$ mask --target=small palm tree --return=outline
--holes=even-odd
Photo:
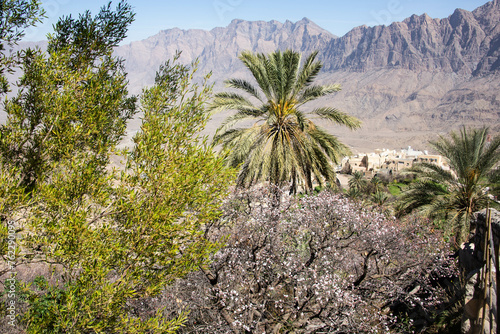
[[[345,195],[349,198],[353,200],[361,199],[362,193],[359,189],[354,187],[350,187],[346,192],[345,190]]]
[[[457,235],[458,241],[463,241],[468,234],[471,214],[486,207],[488,200],[487,190],[491,183],[489,177],[500,161],[500,135],[488,141],[488,128],[474,129],[468,131],[463,127],[459,134],[451,131],[449,138],[441,137],[438,141],[431,143],[436,150],[448,160],[450,170],[446,170],[436,165],[428,163],[419,163],[410,170],[417,175],[417,182],[412,183],[402,194],[401,200],[403,212],[408,213],[416,209],[421,210],[432,217],[446,218],[450,221]]]
[[[343,156],[349,154],[349,149],[334,136],[328,133],[309,119],[302,109],[305,103],[341,90],[339,85],[314,85],[313,81],[322,67],[321,62],[315,61],[317,51],[307,57],[301,67],[301,54],[290,50],[282,52],[278,50],[268,55],[243,52],[239,58],[250,71],[256,81],[258,88],[248,81],[240,79],[231,79],[226,81],[227,86],[245,92],[250,98],[231,92],[217,93],[210,109],[214,111],[235,110],[235,114],[227,118],[217,131],[214,140],[228,150],[228,164],[232,166],[242,166],[237,180],[238,186],[249,186],[260,181],[269,181],[272,185],[282,186],[287,183],[291,183],[290,191],[295,193],[300,185],[307,191],[311,191],[315,180],[321,187],[325,184],[336,184],[336,176],[332,164],[338,164]],[[353,129],[360,127],[360,121],[355,118],[330,107],[320,107],[312,110],[310,114]],[[234,124],[247,119],[255,120],[253,126],[236,128]]]
[[[389,195],[385,192],[380,190],[377,190],[377,191],[370,195],[370,200],[375,204],[379,206],[383,206],[388,200],[389,199]]]
[[[361,192],[365,190],[368,184],[368,182],[364,177],[363,173],[359,171],[357,171],[352,174],[352,178],[348,181],[349,189],[355,189]]]
[[[374,193],[379,192],[384,192],[384,188],[385,188],[384,184],[381,179],[377,176],[375,176],[371,179],[370,183],[373,189],[373,191]]]

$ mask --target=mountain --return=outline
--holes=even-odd
[[[500,6],[492,1],[471,12],[458,9],[446,19],[432,19],[427,15],[413,16],[401,22],[395,22],[389,26],[357,27],[341,38],[332,39],[322,54],[328,78],[343,85],[343,91],[328,101],[342,109],[359,117],[364,121],[363,138],[342,132],[347,142],[356,147],[371,146],[370,143],[384,144],[390,147],[412,145],[424,146],[429,139],[436,139],[438,134],[444,134],[463,125],[470,126],[490,125],[494,131],[500,131],[500,60],[499,56],[500,40]]]
[[[500,7],[496,1],[487,3],[471,12],[458,8],[449,17],[441,19],[414,15],[401,22],[395,22],[388,26],[357,27],[341,37],[337,37],[306,18],[297,22],[255,21],[234,20],[226,27],[215,28],[209,31],[172,29],[164,30],[146,39],[118,47],[115,54],[124,58],[132,93],[139,93],[142,87],[153,84],[155,70],[165,61],[172,58],[177,50],[183,51],[179,60],[185,64],[199,59],[199,73],[211,72],[216,91],[223,89],[223,80],[232,77],[251,78],[237,57],[242,50],[267,53],[276,50],[289,48],[308,54],[317,49],[324,66],[317,80],[321,83],[340,83],[344,89],[334,96],[323,99],[318,103],[332,105],[363,120],[363,129],[355,132],[322,124],[357,151],[386,147],[397,148],[410,145],[425,148],[428,141],[459,127],[489,125],[495,131],[500,131]],[[206,132],[211,134],[227,113],[222,113],[215,116]],[[140,121],[136,120],[129,125],[131,134],[138,129]]]
[[[445,19],[433,19],[426,14],[420,16],[414,15],[402,22],[396,22],[388,26],[378,26],[370,28],[363,26],[354,29],[343,37],[332,40],[325,51],[326,71],[333,71],[340,70],[365,71],[382,67],[394,69],[402,68],[417,71],[437,71],[476,76],[486,74],[499,68],[498,56],[500,27],[499,6],[491,2],[471,12],[457,8],[452,15]]]
[[[307,53],[315,49],[324,49],[335,36],[315,24],[306,18],[294,23],[288,21],[281,23],[277,21],[266,22],[262,21],[251,22],[242,20],[233,20],[226,28],[215,28],[209,31],[172,29],[162,31],[147,39],[131,43],[117,48],[116,54],[124,58],[129,74],[132,92],[139,92],[142,87],[153,82],[155,70],[167,59],[172,58],[177,50],[182,51],[180,61],[188,64],[198,58],[200,74],[212,71],[214,81],[219,82],[239,72],[244,72],[244,68],[237,57],[242,50],[248,50],[267,53],[276,50],[289,48]]]

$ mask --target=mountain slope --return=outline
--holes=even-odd
[[[500,131],[500,74],[499,70],[500,6],[490,2],[472,12],[458,9],[446,19],[432,19],[427,15],[413,16],[401,22],[394,23],[389,26],[357,27],[341,38],[333,39],[323,53],[327,78],[343,84],[343,91],[328,101],[364,120],[365,146],[372,148],[371,142],[392,147],[399,145],[424,145],[428,140],[464,125],[469,126],[489,125],[496,131]],[[352,135],[342,133],[348,143],[363,148],[360,138],[352,139]]]
[[[382,67],[409,69],[415,71],[437,71],[452,72],[463,75],[483,75],[499,68],[497,62],[499,45],[498,40],[500,29],[500,5],[490,2],[472,12],[458,9],[450,16],[444,19],[432,19],[426,14],[420,16],[414,15],[402,22],[396,22],[388,26],[367,27],[363,26],[354,29],[341,38],[333,39],[324,52],[325,70],[332,71],[342,70],[363,71]]]
[[[464,125],[471,126],[490,125],[495,132],[500,130],[500,4],[489,2],[471,12],[457,8],[448,18],[436,19],[425,15],[414,15],[401,22],[395,22],[388,26],[357,27],[341,37],[335,36],[305,18],[297,22],[259,21],[253,22],[234,20],[226,27],[215,28],[209,31],[171,29],[162,31],[147,39],[118,47],[115,54],[125,59],[132,93],[139,93],[143,87],[153,83],[155,71],[165,61],[172,58],[178,49],[182,52],[180,62],[189,63],[198,58],[200,75],[211,71],[216,90],[223,90],[223,81],[229,77],[251,78],[237,57],[242,50],[267,53],[274,50],[291,48],[307,55],[317,49],[324,66],[317,80],[322,83],[341,83],[343,90],[331,97],[323,99],[318,103],[332,105],[363,120],[363,130],[350,132],[323,124],[333,133],[358,150],[371,149],[379,147],[424,146],[428,140]],[[206,132],[212,133],[227,113],[215,115]],[[131,134],[139,128],[139,120],[130,123]]]
[[[180,62],[189,63],[198,58],[201,73],[213,72],[213,80],[218,81],[226,79],[228,75],[238,72],[245,72],[237,57],[242,50],[248,50],[267,53],[278,48],[284,49],[289,48],[306,52],[316,49],[323,49],[331,39],[336,37],[305,18],[295,23],[288,21],[281,23],[277,21],[266,22],[262,21],[251,22],[240,20],[233,20],[226,28],[215,28],[210,31],[173,29],[165,30],[145,40],[131,43],[117,48],[116,54],[124,58],[129,74],[132,92],[139,92],[141,87],[152,83],[154,76],[154,70],[167,59],[172,58],[177,50],[182,51]]]

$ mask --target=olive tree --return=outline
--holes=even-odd
[[[226,195],[233,173],[224,165],[224,156],[215,153],[214,148],[200,133],[209,118],[204,106],[212,91],[207,82],[193,83],[196,63],[189,66],[167,61],[158,71],[154,85],[142,92],[137,106],[137,98],[128,96],[126,74],[121,60],[112,56],[112,49],[124,36],[133,14],[128,4],[120,2],[114,11],[106,5],[95,18],[86,13],[75,20],[70,17],[64,18],[55,26],[55,34],[49,37],[48,54],[36,49],[25,51],[20,91],[17,96],[6,102],[8,121],[0,129],[0,192],[16,194],[9,200],[0,203],[3,220],[15,223],[17,237],[16,264],[28,269],[43,262],[49,270],[33,282],[19,282],[20,294],[26,300],[24,313],[17,320],[31,333],[171,333],[185,322],[186,313],[167,318],[159,308],[153,314],[139,315],[134,311],[134,301],[157,295],[175,279],[206,263],[210,254],[219,249],[218,241],[205,238],[205,228],[219,218],[221,201]],[[143,114],[142,127],[133,139],[134,145],[130,150],[118,151],[116,146],[126,134],[126,123],[138,110]],[[123,162],[114,166],[110,164],[113,153]]]

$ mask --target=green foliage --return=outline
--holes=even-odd
[[[402,186],[398,184],[394,183],[392,183],[388,185],[388,189],[390,193],[392,196],[396,196],[400,195],[402,190]]]
[[[452,334],[461,331],[462,322],[464,309],[463,301],[464,300],[460,299],[450,304],[451,305],[438,316],[434,324],[431,329],[426,331],[431,334],[435,333],[440,334]]]
[[[100,12],[94,18],[88,10],[79,16],[78,21],[70,16],[62,17],[54,27],[55,33],[49,37],[48,52],[50,53],[69,49],[73,65],[77,67],[82,64],[91,63],[97,60],[104,55],[110,55],[114,47],[118,45],[126,36],[129,25],[133,22],[135,14],[133,13],[131,5],[122,0],[120,1],[115,10],[111,10],[111,2],[101,8]]]
[[[2,40],[3,52],[6,43],[7,46],[12,46],[21,40],[25,34],[25,29],[40,22],[45,13],[41,5],[40,1],[26,0],[2,0],[0,3],[1,7],[0,28],[0,39]]]
[[[368,182],[364,177],[363,173],[359,171],[357,171],[352,174],[352,178],[348,181],[349,189],[353,189],[353,191],[355,190],[360,193],[364,191],[365,191],[366,188],[368,184]]]
[[[25,34],[25,29],[40,22],[45,13],[41,6],[41,2],[36,0],[0,0],[0,95],[9,91],[9,84],[5,74],[13,71],[13,67],[17,64],[19,54],[7,54],[9,48],[14,46],[22,39]]]
[[[98,43],[93,43],[87,31],[80,31],[79,26],[88,19],[88,13],[77,22],[61,20],[56,26],[56,34],[49,37],[49,54],[29,49],[23,53],[22,69],[24,74],[19,83],[19,91],[16,97],[6,102],[5,109],[8,115],[7,124],[0,126],[0,150],[5,164],[12,168],[18,168],[20,175],[20,184],[29,192],[33,190],[38,180],[47,176],[53,162],[68,158],[80,152],[92,152],[95,162],[103,168],[108,162],[106,155],[110,148],[117,144],[125,132],[127,122],[135,113],[135,97],[128,97],[126,74],[121,61],[111,56],[113,44],[101,36],[98,41],[110,47],[104,48]],[[98,16],[105,20],[104,26],[120,26],[126,33],[126,26],[133,16],[130,12],[130,6],[120,3],[117,9],[118,14],[112,16],[108,8],[103,8]],[[92,53],[92,58],[80,56],[81,50]],[[101,27],[92,24],[94,30]],[[67,44],[61,42],[61,34]]]
[[[210,255],[220,247],[219,243],[205,239],[205,228],[219,219],[221,201],[226,197],[234,172],[225,166],[225,157],[216,153],[213,146],[199,134],[209,120],[205,105],[212,88],[205,83],[195,84],[192,80],[197,65],[187,66],[168,61],[158,70],[154,86],[144,90],[141,96],[141,111],[144,115],[141,129],[134,138],[134,148],[117,153],[115,147],[124,136],[126,123],[136,112],[136,99],[127,96],[126,77],[121,61],[112,57],[110,48],[122,38],[131,16],[129,6],[121,2],[114,13],[107,6],[94,20],[86,14],[77,21],[65,19],[56,26],[56,33],[49,42],[50,54],[31,50],[25,51],[23,67],[24,73],[19,94],[5,104],[9,120],[0,129],[0,194],[10,194],[0,200],[0,213],[4,219],[15,219],[21,237],[17,240],[20,250],[16,263],[46,262],[58,268],[58,274],[48,281],[37,279],[26,287],[28,309],[23,318],[30,333],[173,333],[186,320],[186,314],[181,312],[172,319],[165,319],[161,309],[140,319],[134,311],[133,301],[155,296],[174,280],[207,263]],[[110,166],[110,154],[117,154],[125,162],[118,170]]]
[[[362,196],[363,195],[359,188],[353,187],[349,187],[345,192],[346,196],[351,199],[353,200],[360,199]]]
[[[381,179],[377,176],[373,176],[371,180],[370,181],[371,186],[374,192],[382,192],[384,189],[385,191],[385,186]]]
[[[28,294],[28,302],[30,303],[30,307],[25,315],[26,318],[31,319],[31,323],[27,324],[30,332],[47,334],[52,333],[60,333],[63,326],[58,326],[57,315],[54,311],[61,305],[66,304],[66,290],[56,287],[45,285],[38,287],[38,284],[34,284],[43,292],[39,295],[32,293]],[[35,283],[40,283],[40,279]]]
[[[500,198],[500,166],[498,166],[492,170],[491,171],[488,176],[488,179],[490,184],[490,188],[489,192],[498,199]]]
[[[25,316],[34,333],[41,328],[53,328],[52,333],[63,332],[78,333],[87,330],[98,332],[119,333],[171,332],[185,320],[184,314],[170,321],[163,318],[160,310],[147,320],[141,320],[131,315],[128,301],[158,295],[167,284],[206,263],[210,255],[220,246],[204,238],[204,227],[216,221],[220,214],[219,207],[234,174],[224,166],[224,156],[218,156],[204,138],[198,136],[208,119],[203,107],[210,91],[204,83],[200,88],[191,83],[193,72],[189,67],[167,63],[159,71],[155,85],[142,93],[141,102],[144,117],[141,130],[134,138],[135,148],[128,154],[125,169],[120,172],[104,172],[93,160],[93,154],[81,152],[70,160],[60,160],[52,165],[50,180],[38,184],[33,196],[36,203],[33,207],[28,228],[36,232],[26,238],[28,247],[42,249],[41,256],[65,267],[65,286],[62,303],[51,294],[34,299],[31,307],[53,313],[39,320],[40,313],[30,312]],[[57,319],[56,323],[48,320]]]
[[[80,152],[92,152],[95,161],[102,166],[107,164],[106,154],[109,149],[116,145],[125,132],[126,122],[135,113],[134,98],[127,98],[126,78],[123,68],[117,60],[107,57],[98,64],[87,63],[74,69],[70,63],[70,55],[65,51],[45,55],[40,51],[27,50],[25,54],[23,68],[24,74],[20,82],[20,90],[17,96],[6,103],[5,108],[8,115],[7,124],[0,126],[0,151],[6,164],[20,170],[20,183],[27,191],[31,191],[39,179],[46,177],[52,163],[68,158]]]
[[[371,194],[370,198],[372,202],[379,206],[381,206],[385,204],[389,199],[389,195],[385,192],[377,190],[375,193]]]
[[[488,191],[497,165],[500,161],[500,136],[496,136],[488,143],[488,128],[466,130],[464,127],[459,133],[451,132],[448,138],[442,137],[437,141],[432,143],[435,149],[448,160],[450,170],[446,170],[434,164],[422,163],[415,166],[409,171],[416,174],[417,180],[409,185],[401,197],[401,212],[408,213],[416,209],[434,218],[448,220],[453,229],[457,235],[458,241],[464,241],[469,231],[469,221],[472,213],[486,207],[488,202]]]
[[[300,186],[309,193],[313,188],[313,180],[321,186],[326,183],[335,184],[336,178],[332,163],[337,164],[343,156],[349,153],[349,149],[334,136],[329,134],[311,121],[301,109],[303,104],[341,90],[339,85],[314,85],[313,81],[318,74],[322,66],[321,62],[315,61],[317,51],[308,56],[301,67],[301,54],[288,50],[283,52],[277,51],[267,55],[244,52],[238,57],[250,71],[257,83],[258,88],[246,80],[230,79],[226,81],[228,87],[237,89],[249,95],[249,99],[240,94],[227,92],[216,94],[211,109],[215,111],[226,110],[236,110],[235,114],[227,118],[218,130],[214,139],[216,143],[222,144],[225,149],[229,150],[228,165],[235,167],[241,166],[238,181],[238,186],[249,186],[258,182],[267,181],[276,186],[291,182],[291,192],[296,192]],[[330,107],[320,107],[311,111],[313,115],[356,130],[361,123],[355,118]],[[256,120],[254,126],[247,128],[235,128],[236,123],[248,119]],[[260,105],[254,105],[252,100],[257,100]]]

